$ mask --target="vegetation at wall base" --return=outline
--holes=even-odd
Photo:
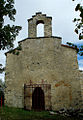
[[[15,108],[9,108],[5,106],[5,107],[0,108],[0,116],[1,120],[82,120],[82,119],[74,117],[70,117],[58,115],[59,114],[51,115],[49,113],[49,111],[38,111],[40,112],[36,111],[27,111],[23,109]]]

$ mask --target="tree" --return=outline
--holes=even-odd
[[[82,1],[79,1],[81,2],[77,4],[75,8],[76,13],[78,10],[79,14],[79,18],[74,18],[73,22],[77,23],[76,24],[76,26],[75,30],[76,34],[80,35],[79,36],[79,40],[82,40],[83,38],[83,10]],[[67,42],[68,45],[75,48],[76,49],[78,54],[81,56],[83,56],[83,45],[77,46],[77,45],[73,43]],[[73,0],[71,1],[75,1],[77,0]]]
[[[8,49],[13,47],[14,44],[13,43],[16,37],[21,29],[21,27],[20,26],[16,26],[14,25],[10,26],[10,24],[4,25],[4,21],[5,17],[8,17],[10,20],[15,21],[15,17],[14,17],[16,13],[16,9],[14,7],[14,0],[0,0],[0,50],[3,49],[3,50],[7,48],[8,48]]]
[[[2,64],[0,64],[0,73],[3,73],[5,69],[5,66],[4,68]]]
[[[0,79],[0,88],[4,89],[5,87],[5,82],[2,81],[2,79]]]
[[[72,20],[76,23],[76,27],[75,30],[76,34],[80,35],[79,36],[79,40],[82,40],[83,38],[83,11],[82,0],[80,2],[80,3],[77,4],[75,8],[76,9],[74,10],[79,12],[79,18],[74,18],[74,20]],[[71,1],[76,1],[74,0],[73,0]]]
[[[83,56],[83,45],[81,45],[77,46],[76,44],[69,42],[65,43],[71,47],[74,47],[79,55],[82,56]]]

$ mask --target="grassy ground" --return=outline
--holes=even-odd
[[[43,111],[39,112],[35,111],[28,111],[21,109],[13,108],[4,107],[0,108],[0,120],[81,120],[78,118],[70,117],[66,117],[59,115],[50,115],[48,111]]]

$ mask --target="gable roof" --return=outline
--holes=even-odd
[[[32,38],[26,38],[18,42],[19,43],[26,41],[28,39],[33,39],[46,38],[51,38],[49,37],[36,37]],[[76,50],[76,48],[72,46],[64,45],[66,44],[61,44],[61,46],[74,49]],[[10,50],[4,54],[7,55],[9,53],[11,53],[15,50],[17,50],[17,48],[13,48],[15,49]],[[61,37],[53,36],[50,37],[54,38],[63,39]],[[77,49],[79,50],[78,47]]]

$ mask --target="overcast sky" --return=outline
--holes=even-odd
[[[73,21],[74,17],[78,16],[78,13],[75,12],[74,9],[76,5],[76,2],[72,2],[72,0],[15,0],[15,5],[17,12],[16,19],[16,23],[14,24],[20,25],[22,26],[22,30],[19,35],[20,36],[16,38],[19,40],[23,39],[27,37],[28,37],[28,24],[27,19],[31,18],[33,14],[34,15],[37,12],[41,12],[48,15],[48,16],[52,16],[52,24],[53,36],[61,36],[62,38],[62,42],[65,43],[66,41],[70,41],[76,43],[74,42],[79,42],[78,38],[74,32],[75,24],[71,21]]]
[[[10,22],[13,24],[22,26],[22,29],[19,35],[16,39],[15,45],[16,44],[17,46],[16,42],[26,38],[28,37],[28,24],[27,19],[31,18],[33,14],[34,16],[36,12],[42,12],[43,14],[47,14],[47,15],[52,17],[52,30],[53,36],[58,36],[62,37],[62,42],[64,45],[67,41],[70,42],[76,43],[83,44],[83,41],[79,41],[78,38],[78,37],[74,32],[75,26],[76,25],[72,22],[74,18],[78,16],[78,13],[75,12],[74,9],[77,3],[77,1],[82,1],[80,0],[76,0],[76,2],[72,2],[72,0],[15,0],[15,7],[17,11],[16,17],[14,18],[16,18],[16,22],[14,23]],[[5,56],[3,56],[3,52],[1,50],[0,55],[0,63],[6,64],[5,63]],[[78,56],[79,57],[78,60],[79,58],[80,69],[83,69],[83,59]],[[6,23],[10,23],[9,19],[6,18],[5,21]]]

